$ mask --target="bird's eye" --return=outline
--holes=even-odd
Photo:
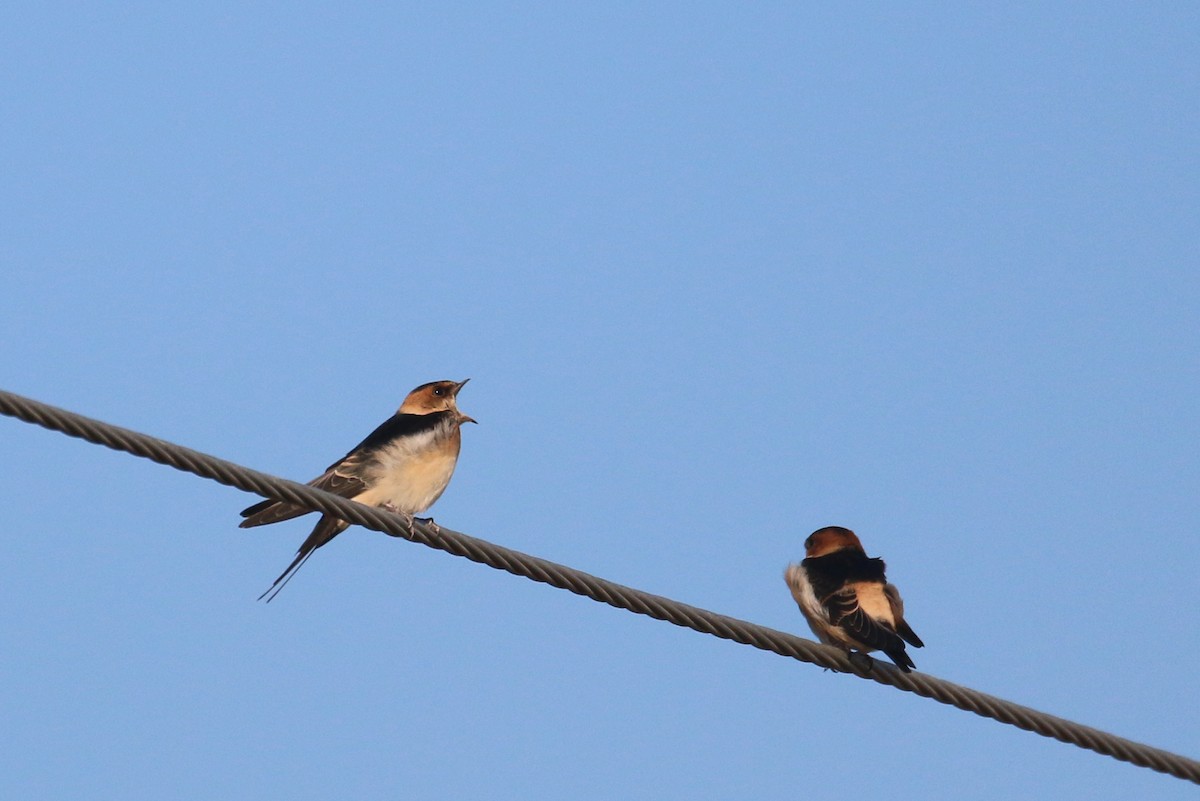
[[[436,396],[443,396],[445,391],[441,388],[435,388],[432,393]]]

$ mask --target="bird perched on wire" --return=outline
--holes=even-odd
[[[460,382],[440,381],[423,384],[410,392],[394,415],[379,426],[345,456],[307,484],[369,506],[379,507],[411,518],[432,506],[447,487],[455,468],[461,445],[461,425],[475,420],[457,409],[456,398],[469,379]],[[323,513],[312,532],[301,545],[294,560],[259,599],[272,600],[313,552],[346,529],[350,523]],[[270,524],[309,514],[312,510],[282,501],[268,499],[242,510],[241,529]]]
[[[810,628],[822,643],[860,652],[882,651],[905,673],[916,666],[905,650],[905,642],[919,648],[925,645],[904,620],[904,606],[897,588],[886,581],[884,560],[868,557],[854,531],[838,526],[829,526],[815,531],[805,541],[806,558],[799,564],[791,564],[785,572],[785,579]]]

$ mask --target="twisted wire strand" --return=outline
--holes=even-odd
[[[311,508],[389,535],[405,539],[620,608],[724,639],[874,681],[1116,759],[1200,784],[1200,762],[968,688],[924,673],[904,673],[889,664],[869,659],[851,659],[842,651],[806,639],[622,585],[546,560],[441,527],[432,526],[336,496],[318,489],[250,469],[210,455],[0,390],[0,413],[109,448],[138,456],[249,492]]]

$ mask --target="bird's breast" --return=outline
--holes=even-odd
[[[419,514],[432,506],[446,488],[454,471],[460,448],[459,432],[456,426],[452,432],[435,431],[402,439],[380,449],[368,481],[369,489],[356,498],[361,502],[376,506],[389,504],[408,514]]]
[[[832,644],[830,637],[832,626],[828,612],[816,597],[813,587],[803,566],[792,563],[785,572],[785,579],[791,592],[810,628],[822,643]]]

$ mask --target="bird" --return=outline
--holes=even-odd
[[[904,619],[904,605],[897,588],[886,581],[884,560],[867,556],[858,537],[850,529],[838,526],[827,526],[812,533],[804,542],[806,557],[800,564],[792,564],[785,570],[785,579],[795,600],[813,632],[822,643],[859,652],[883,651],[902,672],[909,672],[916,667],[905,648],[905,642],[919,648],[925,645]]]
[[[456,397],[469,379],[458,382],[444,380],[422,384],[411,391],[394,414],[308,485],[373,507],[377,507],[406,516],[411,526],[414,515],[426,510],[436,502],[450,482],[460,452],[462,424],[478,422],[457,409]],[[350,523],[328,514],[322,514],[311,533],[302,543],[293,561],[259,598],[271,601],[312,554],[347,528]],[[240,529],[275,523],[305,515],[314,510],[284,501],[268,499],[242,510]]]

